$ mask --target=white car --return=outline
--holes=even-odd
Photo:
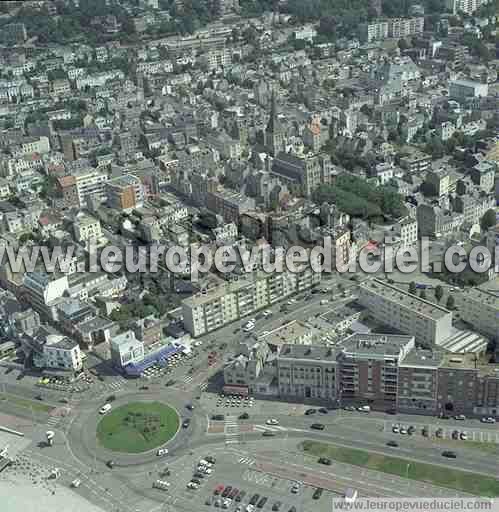
[[[157,450],[157,456],[163,456],[169,454],[168,449],[164,448],[162,448]]]
[[[208,468],[210,468],[214,465],[203,459],[201,459],[198,464],[200,466],[204,466]]]
[[[103,415],[108,413],[111,409],[112,405],[108,403],[99,409],[99,414],[101,414]]]
[[[263,313],[263,315],[266,319],[267,317],[272,315],[272,312],[269,310],[265,310]]]
[[[267,425],[279,425],[279,421],[277,419],[273,418],[269,419],[266,422]]]
[[[193,482],[189,482],[187,485],[187,488],[192,489],[198,489],[199,485]]]
[[[399,431],[400,433],[400,434],[404,435],[407,434],[407,431],[405,427],[401,427]]]
[[[203,344],[202,341],[196,341],[195,343],[194,341],[194,346],[195,346],[197,347],[202,345]]]
[[[392,428],[392,432],[395,433],[399,433],[399,426],[397,425],[393,425]]]
[[[460,435],[460,439],[464,441],[468,439],[468,437],[467,432],[461,432]]]
[[[81,484],[81,480],[80,479],[76,479],[71,482],[71,486],[74,488],[78,488]]]
[[[254,329],[255,328],[255,324],[247,324],[243,327],[243,331],[246,332],[248,332]]]
[[[253,512],[255,511],[255,507],[253,505],[249,504],[248,504],[246,508],[246,512]]]
[[[496,422],[495,418],[491,417],[483,417],[482,419],[481,417],[481,422],[484,423],[492,424],[496,423]]]
[[[198,471],[208,475],[210,475],[213,471],[212,469],[202,465],[201,465],[197,467],[197,469]]]

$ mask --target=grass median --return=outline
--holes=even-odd
[[[431,464],[422,463],[396,457],[388,456],[363,450],[342,447],[332,444],[313,441],[306,441],[302,444],[302,448],[305,453],[319,457],[327,457],[337,461],[415,480],[426,482],[434,485],[458,490],[480,496],[495,497],[499,496],[499,480],[494,478],[475,473],[447,468]]]
[[[102,446],[110,450],[125,453],[139,453],[149,451],[162,445],[174,437],[179,427],[179,416],[174,409],[160,402],[133,402],[114,409],[101,419],[97,428],[97,436]]]
[[[50,405],[45,404],[40,401],[35,401],[18,397],[17,396],[3,393],[0,393],[0,403],[7,403],[14,406],[39,412],[48,413],[54,409],[54,407]]]

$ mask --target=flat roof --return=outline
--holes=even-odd
[[[379,356],[399,356],[403,348],[409,343],[414,342],[414,336],[406,335],[398,335],[375,333],[364,334],[360,333],[356,333],[341,342],[342,352],[353,354],[354,357],[362,355]]]
[[[441,366],[441,364],[444,358],[444,352],[440,350],[436,351],[420,349],[414,348],[409,352],[401,363],[399,363],[399,367],[417,367],[430,369],[433,368],[435,369]]]
[[[282,346],[279,356],[279,361],[283,361],[287,359],[308,360],[312,361],[315,360],[320,360],[334,362],[336,363],[337,350],[332,348],[320,345],[299,345],[287,344]]]
[[[360,288],[368,290],[385,298],[417,313],[437,320],[453,313],[441,306],[432,303],[378,279],[373,280],[365,281],[360,284]]]
[[[458,297],[465,300],[476,301],[488,307],[493,308],[499,311],[499,296],[486,290],[478,288],[471,288],[461,291]]]

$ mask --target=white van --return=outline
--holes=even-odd
[[[112,405],[108,403],[106,404],[100,408],[99,413],[103,415],[108,413],[111,409]]]

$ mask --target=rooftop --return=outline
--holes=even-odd
[[[324,360],[334,362],[336,362],[337,351],[332,348],[318,345],[297,345],[287,344],[282,346],[279,359],[281,361],[288,359],[315,360]]]
[[[442,307],[420,298],[394,286],[377,279],[373,280],[365,281],[360,285],[360,290],[364,289],[381,296],[388,300],[398,303],[399,305],[425,316],[438,320],[448,315],[453,315],[450,311]]]
[[[371,334],[366,334],[356,333],[351,336],[342,342],[342,354],[352,357],[365,357],[367,356],[376,358],[376,356],[385,357],[399,357],[406,351],[408,347],[412,347],[414,343],[414,337],[407,335],[397,335],[379,334],[375,333]]]
[[[459,298],[464,300],[475,301],[488,307],[493,308],[499,311],[499,296],[485,290],[478,288],[470,288],[465,290],[460,293]]]

